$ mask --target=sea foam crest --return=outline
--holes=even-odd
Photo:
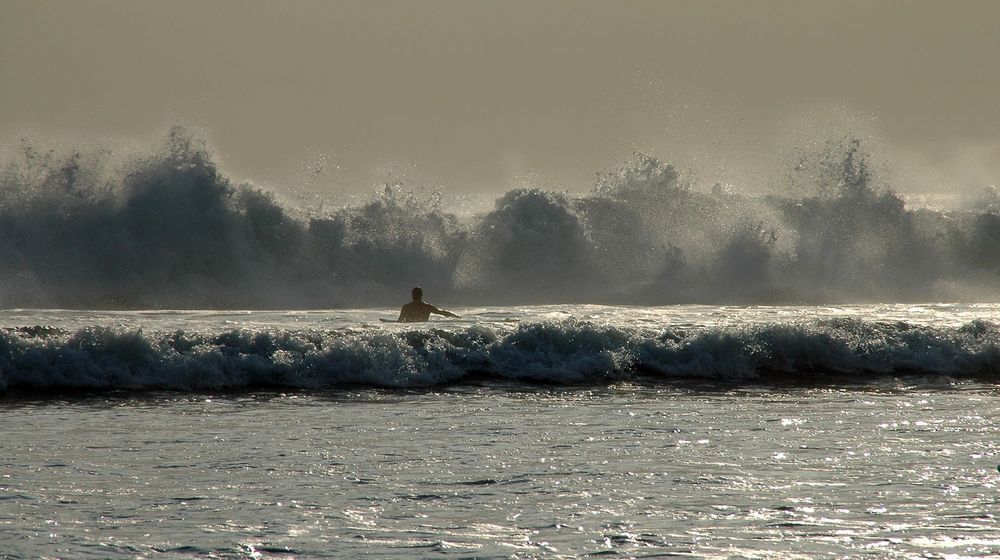
[[[96,147],[78,151],[45,150],[25,140],[0,167],[0,306],[46,308],[304,308],[395,306],[417,283],[449,305],[514,305],[569,302],[628,304],[713,303],[794,303],[896,301],[996,301],[1000,292],[1000,215],[995,204],[982,202],[956,210],[909,209],[873,169],[863,143],[851,138],[826,143],[819,154],[805,154],[770,192],[796,194],[753,196],[728,187],[700,185],[667,162],[640,153],[617,169],[600,174],[597,185],[566,185],[582,195],[527,187],[501,194],[490,211],[462,218],[393,184],[365,205],[342,207],[305,219],[256,186],[231,180],[220,170],[208,145],[175,127],[162,145],[122,162]]]
[[[10,392],[149,390],[195,391],[266,388],[318,390],[348,386],[406,388],[455,385],[488,379],[518,384],[599,385],[623,381],[656,384],[692,380],[733,383],[785,382],[818,384],[861,381],[881,376],[928,375],[995,380],[1000,370],[1000,329],[995,323],[976,321],[957,328],[935,328],[896,322],[869,322],[851,319],[834,319],[800,324],[768,324],[736,328],[680,330],[623,328],[575,321],[528,323],[510,327],[471,326],[455,330],[419,329],[394,332],[370,327],[344,331],[232,330],[219,333],[158,333],[97,327],[68,332],[39,328],[8,330],[0,333],[0,388]]]

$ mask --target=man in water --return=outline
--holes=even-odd
[[[449,317],[458,317],[460,316],[446,310],[442,310],[431,304],[427,303],[422,300],[423,293],[421,287],[415,287],[412,291],[412,301],[404,305],[402,308],[397,322],[405,323],[412,322],[424,322],[428,320],[431,313]]]

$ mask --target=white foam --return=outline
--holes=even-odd
[[[794,323],[762,323],[743,327],[721,326],[683,332],[572,321],[520,323],[515,326],[476,325],[445,330],[433,329],[398,330],[375,328],[338,331],[267,329],[167,333],[108,327],[88,327],[73,332],[23,329],[0,332],[0,388],[8,391],[125,390],[167,390],[190,391],[271,387],[318,389],[352,386],[411,388],[460,384],[486,376],[515,383],[559,385],[602,384],[625,380],[643,383],[671,382],[690,378],[750,384],[763,379],[787,382],[836,383],[888,375],[975,377],[993,380],[1000,371],[1000,329],[994,322],[976,321],[957,327],[935,327],[892,322],[840,318]]]

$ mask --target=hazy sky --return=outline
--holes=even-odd
[[[783,143],[856,126],[897,150],[900,165],[965,166],[973,179],[1000,184],[1000,2],[994,1],[567,1],[186,1],[0,0],[0,136],[73,132],[147,137],[179,120],[206,130],[229,173],[273,185],[290,185],[325,156],[328,163],[315,183],[323,188],[368,188],[391,174],[469,191],[507,189],[529,172],[548,185],[589,190],[595,172],[621,162],[637,149],[701,169],[706,178],[738,182],[742,167]]]

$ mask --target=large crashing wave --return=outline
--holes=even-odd
[[[870,322],[840,318],[804,324],[778,324],[685,331],[611,327],[584,322],[543,322],[504,327],[479,325],[451,331],[435,329],[392,332],[377,328],[342,331],[233,330],[219,333],[153,333],[96,327],[69,332],[39,327],[0,331],[0,392],[25,393],[175,390],[180,391],[240,390],[266,388],[318,390],[346,387],[414,388],[457,385],[492,380],[507,383],[559,386],[601,385],[623,381],[646,384],[695,381],[741,385],[768,382],[819,385],[865,382],[891,376],[971,378],[995,383],[1000,367],[1000,327],[980,320],[957,328],[934,328],[894,322]]]
[[[796,179],[810,194],[797,197],[749,196],[721,186],[706,189],[682,177],[672,165],[639,154],[620,169],[602,174],[592,193],[578,196],[529,188],[510,191],[497,199],[493,211],[463,219],[395,187],[364,206],[345,207],[313,219],[297,218],[266,192],[224,177],[207,149],[182,129],[173,129],[164,148],[119,166],[100,153],[62,156],[25,142],[0,170],[0,307],[230,308],[333,307],[397,304],[415,284],[448,305],[577,302],[664,304],[669,303],[810,303],[834,301],[991,300],[1000,297],[1000,205],[983,203],[963,211],[907,210],[900,197],[876,182],[858,141],[831,143],[820,157],[802,159],[796,167]]]

